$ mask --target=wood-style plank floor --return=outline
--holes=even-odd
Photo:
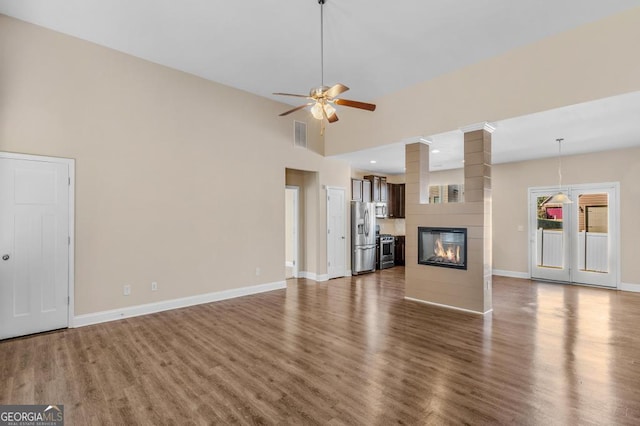
[[[0,342],[0,404],[64,403],[67,425],[116,424],[351,424],[374,425],[407,424],[526,424],[537,425],[640,424],[640,294],[494,277],[494,313],[484,317],[403,300],[403,268],[398,267],[378,273],[318,283],[301,279],[288,281],[288,289],[82,328],[61,331]]]

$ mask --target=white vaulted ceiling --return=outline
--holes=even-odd
[[[307,93],[311,87],[320,85],[320,7],[317,0],[235,0],[0,0],[1,13],[161,64],[266,97],[277,91]],[[370,101],[400,89],[580,25],[638,6],[638,0],[468,0],[446,1],[405,0],[397,1],[344,0],[325,0],[325,83],[342,82],[350,87],[349,98]]]
[[[306,93],[320,82],[320,7],[317,0],[237,0],[0,0],[0,13],[86,40],[160,64],[279,101],[297,104],[298,99],[273,96],[272,92]],[[325,0],[325,84],[340,82],[350,86],[347,98],[371,102],[390,93],[567,30],[639,6],[638,0],[464,0],[452,1],[412,0],[390,1],[352,0]],[[603,140],[609,148],[638,143],[640,130],[628,111],[640,112],[640,95],[630,94],[608,100],[574,106],[497,123],[499,129],[494,136],[494,161],[504,162],[549,156],[556,137],[565,137],[567,154],[603,149]],[[404,161],[403,141],[389,141],[390,146],[340,156],[357,167],[389,173],[401,173]],[[452,132],[444,135],[429,135],[442,153],[430,157],[436,169],[453,168],[460,162],[461,133]],[[571,147],[571,136],[582,138],[581,143]],[[590,120],[575,120],[586,115]],[[375,168],[368,162],[377,159]]]

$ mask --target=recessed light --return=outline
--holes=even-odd
[[[435,154],[440,153],[440,150],[436,149],[433,149],[431,152]]]
[[[371,165],[372,164],[376,164],[378,162],[375,160],[370,160]]]

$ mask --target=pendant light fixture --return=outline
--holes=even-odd
[[[558,189],[558,193],[553,196],[544,203],[546,204],[569,204],[573,203],[567,195],[562,192],[562,182],[561,159],[561,145],[564,138],[559,138],[555,140],[558,142],[558,172],[559,180]]]

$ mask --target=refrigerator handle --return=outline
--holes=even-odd
[[[367,236],[368,238],[369,232],[369,210],[367,209],[365,209],[364,222],[365,232],[365,236]]]

